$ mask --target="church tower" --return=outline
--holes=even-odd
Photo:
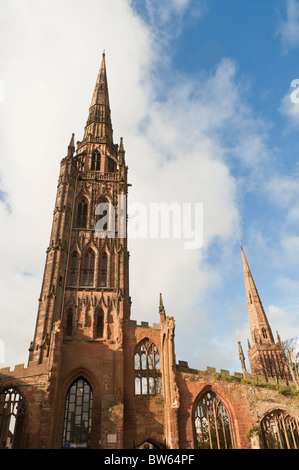
[[[249,349],[248,356],[252,374],[265,376],[266,380],[270,378],[274,378],[278,381],[280,379],[288,381],[291,380],[290,374],[280,338],[277,333],[278,341],[275,343],[271,328],[269,323],[260,298],[244,253],[242,245],[241,250],[243,266],[247,304],[249,316],[249,320],[252,345],[248,342]]]
[[[102,62],[98,75],[86,125],[83,140],[77,143],[77,151],[75,156],[74,134],[71,139],[66,157],[61,161],[61,165],[51,234],[39,303],[38,315],[34,340],[30,347],[29,360],[37,360],[41,363],[48,354],[51,332],[54,322],[61,321],[65,337],[76,339],[90,339],[101,338],[114,341],[120,346],[122,342],[122,322],[129,318],[130,305],[128,287],[128,258],[126,232],[127,170],[125,164],[125,155],[122,138],[119,146],[114,144],[106,73],[105,54],[103,53]],[[116,321],[111,322],[112,311],[117,315]]]
[[[53,396],[53,401],[59,409],[59,385],[69,378],[69,385],[72,386],[72,374],[80,365],[85,382],[73,384],[94,391],[96,385],[92,383],[92,377],[85,383],[87,375],[83,369],[90,371],[102,388],[100,392],[102,407],[98,414],[106,413],[105,402],[111,408],[122,401],[123,387],[123,340],[124,326],[129,323],[130,311],[128,257],[126,232],[127,178],[127,168],[125,164],[125,153],[122,138],[119,145],[114,144],[107,80],[105,57],[104,52],[98,74],[82,141],[77,142],[76,154],[73,134],[66,154],[61,163],[50,242],[47,253],[34,339],[29,348],[29,365],[33,360],[39,364],[48,361],[52,375],[49,389]],[[65,426],[63,439],[64,445],[70,440]],[[122,423],[121,415],[118,411],[118,423]],[[115,429],[115,424],[110,419],[110,426]],[[122,448],[122,443],[118,441],[117,446]],[[80,443],[85,442],[80,435]],[[109,428],[109,419],[106,424]]]

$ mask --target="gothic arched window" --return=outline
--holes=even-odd
[[[86,228],[87,226],[87,218],[88,206],[86,200],[87,199],[82,198],[79,203],[78,205],[77,212],[77,217],[76,224],[77,228]]]
[[[101,154],[96,152],[95,151],[92,155],[91,167],[91,171],[100,171],[101,167]]]
[[[85,253],[83,262],[82,275],[82,285],[85,286],[93,286],[94,282],[94,273],[95,259],[95,255],[92,249],[90,249]]]
[[[79,377],[71,386],[68,391],[66,399],[64,418],[63,441],[63,447],[78,448],[90,448],[92,420],[93,394],[90,384],[82,377]]]
[[[101,258],[100,265],[100,286],[102,287],[106,287],[107,285],[107,255],[105,254],[103,254]]]
[[[76,285],[77,271],[78,257],[76,252],[74,253],[73,253],[71,257],[70,270],[70,285],[72,286]]]
[[[112,212],[112,207],[106,197],[102,196],[98,201],[96,207],[95,214],[96,232],[99,238],[104,238],[107,234],[107,230],[111,228],[111,224],[112,218],[114,215],[113,210]]]
[[[160,358],[158,350],[154,343],[146,337],[145,339],[138,344],[135,350],[134,357],[135,381],[135,395],[155,395],[161,393],[161,383],[160,362]]]
[[[25,404],[20,394],[11,387],[0,394],[0,449],[17,449],[22,447],[22,434],[25,415]]]
[[[229,415],[227,410],[222,401],[218,398],[214,392],[208,391],[198,399],[195,409],[194,420],[197,445],[197,449],[232,449],[232,441]]]
[[[261,427],[263,447],[267,449],[299,449],[299,422],[292,416],[281,410],[274,410],[266,415],[261,422]]]
[[[263,338],[265,338],[266,340],[267,336],[267,332],[265,328],[262,328],[262,332]]]
[[[72,335],[73,323],[73,314],[71,309],[70,311],[68,311],[67,317],[66,332],[66,336],[70,336]]]
[[[96,314],[96,330],[95,335],[96,333],[96,338],[101,338],[103,337],[104,325],[104,315],[102,310],[99,310]]]

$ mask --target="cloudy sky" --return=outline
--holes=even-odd
[[[240,339],[246,355],[249,329],[239,240],[241,240],[274,334],[278,331],[283,340],[299,336],[299,103],[299,59],[299,0],[253,0],[246,2],[229,0],[2,0],[0,7],[0,275],[0,361],[3,366],[27,363],[29,343],[33,338],[47,246],[49,241],[60,161],[65,155],[72,132],[81,141],[103,49],[105,49],[115,143],[123,136],[131,186],[129,204],[178,203],[203,204],[203,242],[200,248],[186,249],[183,239],[130,238],[129,243],[130,255],[130,292],[132,299],[132,320],[158,322],[159,293],[162,292],[166,313],[176,320],[176,360],[186,360],[192,368],[204,369],[208,366],[240,372],[237,343]]]

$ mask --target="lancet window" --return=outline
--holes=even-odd
[[[100,286],[103,287],[107,286],[107,255],[105,254],[103,254],[101,258],[100,265]]]
[[[92,155],[91,167],[91,171],[100,171],[101,167],[101,154],[99,153],[94,152]]]
[[[83,262],[82,281],[82,285],[85,286],[93,286],[94,282],[94,275],[95,259],[95,255],[92,249],[90,249],[85,253]]]
[[[67,316],[66,332],[66,336],[70,336],[72,335],[73,325],[73,314],[72,310],[69,310]]]
[[[161,393],[161,383],[160,360],[158,349],[152,341],[147,338],[137,345],[134,356],[135,380],[135,395],[155,395]]]
[[[92,420],[93,394],[90,384],[82,377],[79,377],[71,386],[68,391],[66,399],[64,417],[63,440],[63,448],[90,448]]]
[[[232,449],[232,439],[229,414],[223,402],[218,398],[214,392],[208,391],[198,399],[195,409],[194,421],[195,425],[196,443],[198,449]]]
[[[70,285],[72,286],[76,285],[77,278],[77,274],[78,256],[76,252],[74,253],[73,253],[71,257],[70,270]]]
[[[17,449],[22,447],[22,435],[25,416],[25,404],[20,394],[11,387],[0,394],[0,449]]]
[[[267,332],[265,328],[262,328],[262,332],[263,338],[265,338],[266,340],[267,336]]]
[[[101,338],[103,337],[104,327],[104,315],[102,310],[99,310],[96,314],[96,338]]]
[[[87,218],[88,206],[86,201],[83,197],[78,204],[77,213],[77,217],[76,224],[77,228],[86,228],[87,226]]]
[[[261,427],[263,447],[267,449],[299,449],[299,421],[287,413],[281,410],[274,410],[266,415],[261,422]]]

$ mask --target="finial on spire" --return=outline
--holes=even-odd
[[[239,342],[238,340],[239,357],[241,364],[242,368],[242,372],[245,373],[246,371],[245,358],[241,344],[240,340]]]
[[[105,54],[105,49],[103,49],[102,57],[103,56],[104,58]]]
[[[159,309],[160,317],[160,321],[162,324],[166,320],[165,309],[163,304],[162,293],[160,293]]]
[[[162,295],[162,293],[160,293],[160,299],[159,310],[160,312],[163,308],[164,310]]]
[[[120,138],[120,143],[118,152],[119,162],[120,165],[124,165],[125,163],[125,152],[123,142],[123,137]]]
[[[72,135],[68,148],[68,156],[71,156],[72,157],[75,151],[74,137],[75,135],[73,132]]]

